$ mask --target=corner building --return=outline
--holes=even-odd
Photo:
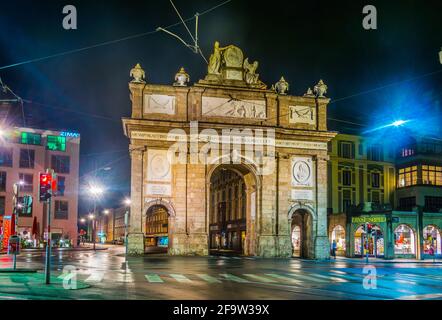
[[[232,46],[222,48],[216,43],[209,61],[207,77],[188,87],[188,76],[182,68],[176,76],[177,82],[173,85],[157,85],[144,82],[144,72],[138,64],[131,72],[134,78],[129,84],[132,107],[131,118],[123,118],[124,133],[130,140],[131,170],[131,209],[128,248],[130,254],[143,254],[147,245],[167,246],[169,255],[206,255],[216,253],[227,253],[267,257],[289,257],[293,255],[315,259],[329,258],[329,244],[327,232],[327,144],[336,134],[326,130],[328,99],[324,97],[325,85],[321,80],[315,87],[315,94],[310,90],[303,96],[286,95],[287,84],[283,78],[270,91],[256,73],[257,63],[250,64],[239,48]],[[217,150],[211,142],[223,142]]]

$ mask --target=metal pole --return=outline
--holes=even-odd
[[[366,258],[366,263],[370,262],[369,261],[368,256],[369,243],[368,242],[368,227],[366,222],[365,225],[365,238],[366,236],[365,242]]]
[[[19,204],[19,193],[20,185],[18,182],[17,186],[16,203],[14,208],[15,214],[15,220],[14,225],[15,223],[15,228],[14,232],[17,237],[18,235],[18,212],[17,207]],[[16,250],[13,255],[13,270],[16,270],[16,254],[17,256]],[[20,246],[20,237],[19,240],[18,245],[17,243],[18,249]]]
[[[46,249],[45,274],[45,280],[46,284],[50,284],[50,269],[51,263],[50,265],[51,253],[51,196],[47,201],[47,237],[48,237]]]
[[[92,233],[93,241],[93,249],[95,252],[96,248],[96,244],[95,242],[96,242],[95,238],[96,234],[95,230],[96,208],[96,201],[94,197],[94,216],[92,220],[92,229],[93,235]]]
[[[124,218],[125,228],[125,254],[126,260],[127,262],[128,246],[128,234],[127,230],[128,218],[128,210],[126,210]]]

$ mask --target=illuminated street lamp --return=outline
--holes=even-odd
[[[86,221],[86,219],[85,218],[81,218],[80,221],[81,223],[85,223]]]
[[[107,209],[105,209],[103,212],[103,214],[107,215],[111,212]]]

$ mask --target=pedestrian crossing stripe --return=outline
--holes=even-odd
[[[104,276],[104,272],[94,272],[84,281],[87,282],[101,282],[103,280]]]
[[[334,280],[336,282],[347,282],[349,281],[341,278],[340,278],[332,276],[328,275],[330,276],[319,275],[321,274],[315,274],[316,277],[318,277],[329,280]]]
[[[170,276],[179,282],[184,283],[188,283],[192,281],[183,275],[181,274],[170,274]]]
[[[221,283],[221,281],[217,279],[216,278],[206,274],[199,274],[195,275],[197,276],[203,280],[207,281],[209,283]]]
[[[284,276],[277,274],[269,273],[271,274],[264,274],[266,275],[280,280],[292,282],[299,284],[302,282],[292,278],[290,278],[286,276]]]
[[[162,283],[164,282],[158,275],[154,274],[148,274],[144,276],[146,277],[145,278],[149,281],[147,282],[154,283]]]
[[[229,274],[219,274],[224,277],[228,280],[229,280],[240,283],[248,283],[249,281],[245,279],[243,279],[239,277]]]
[[[291,273],[290,276],[291,277],[299,278],[301,281],[302,279],[309,280],[315,282],[322,283],[326,283],[327,281],[315,278],[316,277],[305,275],[306,274]]]
[[[277,282],[271,279],[267,278],[252,274],[245,274],[243,275],[259,281],[262,282],[270,283],[274,283]]]

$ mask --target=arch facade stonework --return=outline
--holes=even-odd
[[[245,181],[247,198],[247,231],[244,254],[265,257],[292,257],[291,232],[291,214],[298,209],[308,212],[312,218],[312,254],[308,257],[316,259],[327,259],[329,254],[329,247],[327,231],[327,144],[336,134],[327,130],[327,112],[328,98],[310,95],[298,96],[279,94],[257,79],[257,75],[248,75],[248,81],[243,80],[242,61],[238,67],[220,64],[220,74],[209,74],[206,78],[191,86],[158,85],[134,81],[129,83],[132,105],[132,116],[123,120],[124,133],[130,139],[131,157],[131,210],[129,236],[129,254],[143,254],[143,216],[149,206],[160,203],[170,210],[169,255],[208,255],[210,230],[209,215],[212,200],[210,196],[210,180],[213,173],[222,166],[240,174]],[[212,139],[201,138],[201,132],[223,136],[230,129],[230,144],[223,145],[213,159],[238,158],[238,163],[201,162],[201,152]],[[172,129],[185,137],[180,149],[174,149],[176,153],[181,151],[181,162],[168,163],[168,150],[179,143],[168,136]],[[253,153],[247,153],[248,146],[253,146]],[[236,147],[239,140],[242,148]]]

